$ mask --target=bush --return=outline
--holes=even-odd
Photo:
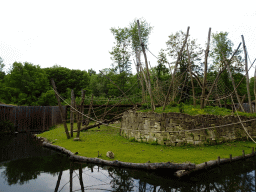
[[[0,132],[14,132],[15,130],[14,124],[8,120],[6,121],[1,121],[0,124]]]
[[[131,142],[135,142],[135,140],[136,142],[135,137],[132,137],[128,140]]]

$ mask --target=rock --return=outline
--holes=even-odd
[[[80,141],[80,138],[74,138],[73,141]]]
[[[114,153],[110,151],[109,150],[106,154],[106,156],[112,159],[114,158]]]

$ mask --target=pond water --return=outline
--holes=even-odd
[[[38,192],[53,191],[60,191],[64,192],[69,191],[157,191],[178,191],[182,192],[195,191],[222,191],[255,191],[255,185],[256,181],[255,172],[255,158],[224,165],[199,173],[192,175],[191,177],[180,180],[172,177],[170,171],[164,170],[156,172],[133,169],[127,169],[105,166],[100,166],[93,164],[82,164],[71,162],[66,156],[42,147],[40,141],[36,140],[29,134],[22,133],[15,135],[0,135],[0,192],[27,192],[34,191]]]

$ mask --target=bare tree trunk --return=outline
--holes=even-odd
[[[61,104],[60,99],[58,95],[57,88],[55,85],[55,83],[53,79],[54,78],[51,78],[51,82],[54,90],[55,91],[55,95],[58,102],[58,104],[60,111],[61,118],[64,125],[65,132],[68,140],[69,138],[70,140],[70,137],[67,126],[66,121],[66,119],[64,119],[64,114]]]
[[[203,86],[201,98],[201,109],[203,109],[205,105],[205,91],[206,87],[207,73],[207,62],[209,50],[210,41],[211,29],[212,28],[209,28],[208,37],[207,47],[205,53],[205,64],[204,73]]]
[[[247,91],[248,99],[249,103],[250,113],[252,113],[252,105],[250,93],[249,84],[249,77],[248,70],[247,57],[247,53],[244,39],[243,35],[241,35],[243,43],[244,52],[245,56],[245,64],[246,80]]]
[[[165,100],[163,107],[163,111],[164,111],[167,104],[167,103],[171,89],[172,85],[173,87],[176,72],[179,60],[180,60],[181,55],[186,43],[187,43],[187,39],[189,34],[189,31],[190,27],[187,28],[187,33],[185,39],[183,43],[183,45],[179,53],[175,64],[174,71],[172,75],[172,78],[170,86],[169,86],[167,94]],[[174,97],[172,99],[174,102]]]
[[[194,108],[196,105],[196,101],[194,87],[193,79],[192,74],[192,70],[190,60],[190,54],[188,49],[188,45],[187,43],[187,48],[188,58],[189,70],[190,76],[192,87],[193,98],[193,102]]]
[[[151,107],[152,111],[155,111],[155,106],[152,93],[151,86],[149,71],[148,66],[147,58],[145,50],[144,44],[141,39],[140,29],[140,25],[139,20],[137,20],[138,28],[139,37],[141,46],[142,46],[142,50],[144,55],[145,62],[147,73],[147,82],[146,82],[148,85],[148,91],[150,96],[151,102]]]

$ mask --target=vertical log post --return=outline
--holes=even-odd
[[[73,108],[75,108],[75,100],[74,91],[72,88],[71,93],[71,100],[70,115],[70,127],[71,137],[73,137],[73,131],[74,117],[74,112],[75,112]]]
[[[151,87],[151,83],[150,78],[148,65],[147,58],[145,50],[144,44],[141,39],[140,25],[139,20],[137,20],[138,28],[138,33],[140,42],[144,56],[145,62],[147,73],[147,82],[146,82],[148,85],[148,91],[150,96],[151,102],[151,107],[152,111],[155,111],[155,106],[152,93]]]
[[[206,100],[205,99],[206,82],[207,78],[207,62],[209,50],[210,43],[211,29],[212,28],[209,28],[208,37],[207,47],[205,51],[205,60],[204,65],[205,63],[204,72],[203,85],[202,89],[201,102],[201,109],[203,109],[205,105]]]
[[[79,168],[79,178],[81,189],[82,192],[84,192],[84,186],[82,176],[82,163]]]
[[[243,47],[245,56],[245,65],[246,79],[246,83],[247,91],[248,99],[249,103],[250,113],[252,113],[252,105],[250,93],[249,84],[249,77],[248,70],[247,57],[247,53],[244,39],[243,35],[241,35],[243,43]]]
[[[70,137],[67,126],[66,121],[64,118],[64,114],[62,108],[59,96],[58,97],[57,89],[55,85],[55,83],[53,79],[54,78],[51,78],[51,82],[54,90],[55,91],[55,95],[58,102],[58,104],[60,111],[61,118],[64,125],[65,132],[68,140],[69,138],[70,140]]]
[[[70,165],[70,192],[74,191],[72,190],[73,184],[73,165],[74,167],[73,162],[71,162]]]
[[[82,100],[80,104],[80,113],[82,113],[82,114],[78,114],[78,118],[77,129],[78,127],[76,138],[79,138],[80,134],[80,130],[81,126],[82,115],[84,110],[84,106],[85,94],[85,90],[81,90],[81,94]]]
[[[178,52],[178,56],[175,64],[174,71],[172,75],[172,79],[169,87],[168,90],[165,100],[163,107],[163,111],[164,111],[168,101],[171,89],[172,85],[173,86],[175,78],[176,71],[177,69],[178,63],[180,59],[181,55],[186,43],[187,43],[187,39],[189,34],[189,31],[190,27],[187,28],[187,33],[185,39],[183,43],[183,45],[179,53]],[[174,101],[174,97],[173,96],[172,101]]]

